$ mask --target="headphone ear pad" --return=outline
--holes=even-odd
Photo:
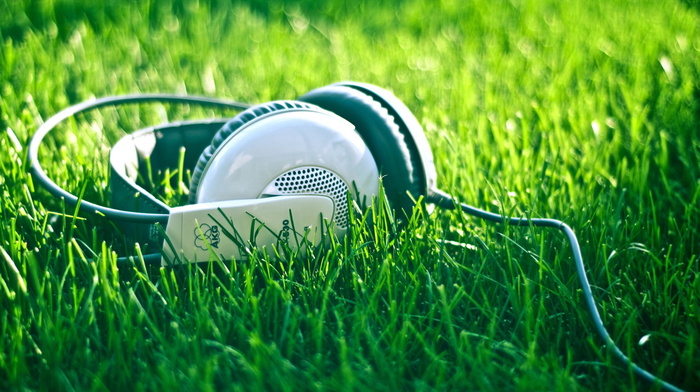
[[[407,216],[411,213],[414,203],[413,199],[419,197],[422,193],[422,181],[421,174],[416,168],[416,157],[411,153],[401,129],[387,108],[382,103],[371,96],[351,87],[340,85],[331,85],[311,91],[298,100],[311,103],[336,114],[344,118],[355,126],[356,130],[367,145],[375,160],[382,176],[386,194],[393,208],[398,211],[402,210]]]
[[[314,107],[308,103],[293,101],[274,101],[267,103],[254,106],[240,113],[225,124],[214,136],[210,145],[202,152],[192,173],[192,177],[190,184],[188,201],[191,205],[197,203],[197,191],[201,182],[204,172],[212,158],[221,145],[232,135],[243,126],[260,117],[278,111],[288,109],[306,109]]]

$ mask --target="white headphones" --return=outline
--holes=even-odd
[[[111,208],[81,200],[81,209],[99,213],[118,222],[134,241],[161,252],[162,258],[153,252],[146,257],[150,263],[160,259],[163,265],[208,261],[212,252],[225,259],[245,257],[247,247],[263,247],[317,245],[330,225],[336,235],[343,236],[348,228],[348,194],[357,203],[367,203],[379,193],[380,172],[387,197],[397,210],[410,213],[415,199],[428,194],[436,182],[436,174],[429,145],[420,125],[408,108],[389,91],[368,84],[344,82],[317,89],[294,101],[278,101],[252,106],[207,98],[160,95],[142,95],[106,98],[73,106],[60,112],[40,127],[31,140],[29,154],[32,171],[39,182],[53,194],[75,205],[79,198],[56,185],[47,175],[38,161],[39,148],[44,137],[62,121],[74,115],[100,107],[143,102],[174,102],[217,106],[245,110],[229,121],[213,120],[173,123],[142,130],[124,137],[114,145],[110,153],[111,177]],[[137,177],[149,168],[155,171],[176,166],[178,150],[186,146],[185,167],[192,171],[189,204],[171,208],[136,184]],[[165,227],[165,237],[157,225]]]
[[[255,106],[209,98],[166,95],[138,95],[104,98],[72,106],[53,116],[36,131],[30,143],[28,157],[33,175],[49,192],[84,211],[95,212],[119,223],[131,239],[155,251],[143,257],[145,262],[167,265],[210,260],[212,253],[227,259],[245,257],[249,246],[274,248],[281,245],[295,249],[321,243],[329,226],[337,236],[345,234],[348,226],[348,194],[355,202],[363,203],[379,193],[379,175],[390,203],[400,216],[410,214],[416,200],[423,197],[426,202],[447,208],[461,208],[464,212],[490,221],[519,226],[542,226],[560,229],[569,240],[586,303],[597,331],[616,357],[630,366],[638,376],[671,391],[681,391],[631,362],[615,344],[605,328],[594,301],[575,234],[565,223],[554,219],[509,218],[454,201],[453,197],[439,190],[432,152],[420,124],[406,106],[388,90],[364,83],[344,82],[313,90],[295,101],[276,101]],[[82,200],[60,187],[47,176],[38,160],[39,148],[45,136],[67,118],[96,108],[142,102],[164,102],[205,105],[244,110],[230,121],[210,120],[173,123],[141,130],[123,138],[114,145],[110,153],[111,177],[111,208]],[[171,208],[136,184],[139,175],[177,166],[179,150],[186,146],[185,168],[193,171],[188,205]],[[165,237],[159,226],[165,226]]]

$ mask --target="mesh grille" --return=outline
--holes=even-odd
[[[289,171],[276,178],[272,184],[280,195],[299,194],[318,194],[327,196],[333,199],[335,206],[335,216],[334,221],[337,226],[341,228],[347,228],[349,223],[348,204],[347,196],[348,192],[348,187],[344,181],[337,175],[331,171],[318,167],[301,167]]]

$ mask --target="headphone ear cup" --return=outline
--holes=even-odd
[[[303,102],[291,101],[274,101],[252,107],[240,113],[225,124],[214,136],[210,145],[202,152],[192,173],[192,178],[190,184],[188,201],[191,205],[197,203],[197,191],[201,182],[203,174],[207,166],[218,149],[229,137],[242,127],[252,121],[262,116],[278,111],[288,109],[307,109],[314,106]]]
[[[350,85],[337,84],[316,89],[302,96],[299,100],[319,106],[344,118],[353,124],[371,152],[384,179],[383,184],[388,198],[394,209],[409,216],[415,203],[413,200],[427,193],[425,176],[422,170],[421,156],[406,140],[409,132],[404,121],[397,121],[397,111],[388,104]],[[418,124],[414,117],[413,121]]]

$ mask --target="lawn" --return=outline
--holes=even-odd
[[[576,231],[601,316],[618,347],[642,367],[684,390],[700,390],[700,7],[694,1],[540,1],[446,0],[274,1],[156,0],[95,3],[88,0],[0,1],[0,390],[545,390],[550,391],[647,390],[651,388],[607,350],[587,312],[568,242],[556,229],[495,225],[456,211],[417,208],[408,224],[397,226],[394,212],[381,198],[366,212],[352,215],[350,235],[310,254],[275,259],[256,251],[245,261],[214,261],[202,267],[149,268],[137,259],[119,264],[116,257],[140,252],[109,219],[77,211],[47,193],[28,173],[27,144],[34,131],[53,114],[71,104],[107,95],[153,92],[206,95],[253,103],[296,98],[315,88],[346,79],[367,82],[392,90],[417,116],[433,149],[440,187],[460,201],[509,216],[561,219]],[[108,202],[108,148],[127,132],[171,120],[231,116],[235,113],[183,106],[144,105],[86,115],[64,125],[42,150],[42,160],[57,183],[93,202]],[[170,172],[153,174],[158,195],[173,206],[185,200],[189,173],[176,167]]]

